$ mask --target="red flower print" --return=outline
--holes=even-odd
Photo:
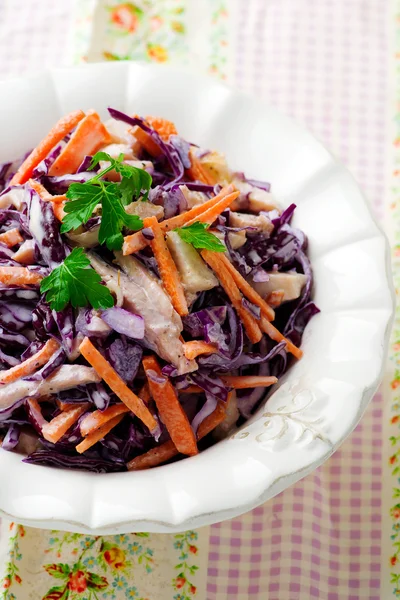
[[[397,556],[393,556],[390,558],[390,562],[392,566],[395,566],[397,562]]]
[[[194,554],[197,554],[198,550],[199,549],[195,546],[191,545],[189,547],[189,551]]]
[[[11,583],[11,581],[9,577],[8,577],[4,579],[3,586],[6,590],[7,589],[10,587]]]
[[[389,459],[390,464],[393,465],[396,461],[397,463],[397,457],[396,455],[392,455]]]
[[[86,577],[83,571],[79,570],[77,572],[70,574],[68,584],[68,589],[75,592],[80,593],[84,592],[87,587]]]
[[[394,344],[393,345],[393,350],[396,351],[400,351],[400,343],[398,342]],[[400,255],[400,248],[399,246],[396,250],[396,256]]]
[[[16,582],[19,584],[21,584],[22,580],[20,576],[16,574],[15,577]]]
[[[400,380],[398,379],[396,379],[392,381],[391,384],[392,389],[397,389],[397,386],[398,388],[400,384]]]
[[[133,4],[129,3],[125,3],[116,6],[111,12],[111,20],[115,25],[121,29],[130,33],[134,33],[137,29],[139,24],[138,10]]]
[[[190,593],[194,595],[194,593],[195,595],[197,590],[196,586],[192,585],[190,587]]]
[[[392,425],[393,424],[397,423],[400,419],[400,416],[396,415],[397,416],[393,416],[391,420]]]
[[[183,577],[177,577],[175,580],[175,582],[176,588],[180,589],[181,588],[185,585],[186,581],[187,580]]]
[[[392,516],[397,519],[399,519],[400,517],[400,508],[395,508],[393,509],[392,510]]]
[[[108,564],[116,569],[121,569],[125,567],[125,554],[119,547],[114,547],[104,552],[104,559]]]

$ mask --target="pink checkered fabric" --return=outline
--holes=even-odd
[[[357,429],[330,460],[306,478],[277,496],[274,500],[244,516],[211,527],[207,600],[244,599],[292,600],[310,598],[325,600],[380,600],[381,549],[382,425],[383,401],[378,393]],[[261,0],[247,0],[240,4],[235,50],[235,83],[246,90],[261,96],[306,125],[347,165],[363,188],[377,217],[383,216],[385,165],[385,116],[387,97],[386,73],[388,57],[386,30],[389,7],[379,0],[366,3],[361,0],[304,0],[272,2]]]
[[[68,35],[72,17],[71,10],[72,0],[67,1],[61,0],[3,0],[0,4],[0,78],[17,77],[24,73],[54,65],[61,65],[64,61]]]

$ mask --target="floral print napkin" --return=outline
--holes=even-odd
[[[58,531],[39,530],[3,521],[0,535],[8,540],[8,548],[4,548],[0,557],[3,573],[0,595],[1,600],[120,600],[124,599],[147,600],[191,600],[195,598],[205,598],[205,580],[204,573],[207,565],[208,533],[206,529],[173,535],[159,535],[144,533],[109,536],[90,536]]]

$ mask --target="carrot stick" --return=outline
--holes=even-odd
[[[79,444],[75,448],[78,453],[83,453],[95,444],[101,440],[117,425],[118,425],[123,418],[124,415],[118,415],[111,420],[102,425],[101,427],[90,434]]]
[[[142,470],[154,467],[166,462],[179,454],[179,453],[171,439],[159,446],[157,446],[145,453],[136,457],[126,464],[129,471],[134,470]]]
[[[85,437],[86,436],[100,428],[103,425],[117,416],[130,412],[128,407],[127,407],[122,403],[111,406],[103,411],[97,410],[89,414],[84,418],[80,424],[81,435]]]
[[[145,122],[146,124],[157,132],[164,141],[168,141],[170,136],[170,135],[177,134],[176,126],[170,121],[159,117],[147,116]],[[129,131],[136,139],[139,143],[151,156],[156,157],[161,154],[161,149],[154,139],[146,132],[138,126],[134,126]]]
[[[139,143],[146,151],[149,154],[153,157],[157,157],[161,154],[161,150],[157,143],[153,139],[150,135],[138,126],[133,126],[128,132],[133,135]]]
[[[191,164],[189,168],[184,171],[187,177],[193,181],[199,181],[204,183],[208,185],[215,185],[217,182],[215,178],[205,170],[201,162],[196,156],[193,149],[192,147],[189,152]]]
[[[233,201],[239,194],[235,189],[233,185],[229,185],[221,190],[216,196],[184,213],[163,221],[159,224],[162,230],[166,232],[174,229],[180,227],[199,221],[203,222],[204,217],[206,222],[213,222]],[[150,242],[144,238],[141,230],[124,238],[123,254],[126,255],[137,252],[146,247]]]
[[[228,396],[226,403],[219,401],[214,411],[201,422],[198,428],[197,434],[197,438],[201,439],[207,435],[217,427],[224,419],[226,414],[226,410],[232,396],[232,392]]]
[[[203,388],[200,387],[196,385],[192,384],[185,388],[180,389],[179,388],[178,393],[182,394],[185,393],[191,394],[196,393],[205,393]]]
[[[57,408],[58,406],[59,410],[63,412],[79,406],[83,406],[89,403],[81,402],[63,402],[59,400],[56,400]]]
[[[204,249],[201,254],[204,259],[214,271],[218,278],[223,288],[230,299],[236,311],[244,326],[247,336],[252,343],[256,343],[260,341],[262,334],[256,319],[242,304],[242,298],[238,286],[220,258],[219,254]]]
[[[148,381],[151,394],[156,404],[161,419],[165,425],[177,449],[182,453],[188,455],[192,455],[197,454],[198,450],[194,434],[187,417],[180,403],[173,387],[168,378],[163,375],[156,359],[154,356],[146,356],[142,362]]]
[[[157,423],[141,399],[132,392],[109,363],[94,346],[86,336],[79,347],[81,353],[98,374],[109,386],[125,405],[152,431],[157,427]]]
[[[275,377],[271,376],[225,376],[221,375],[220,377],[223,382],[230,387],[237,389],[242,389],[262,387],[267,387],[275,384],[279,380]]]
[[[76,172],[86,155],[94,154],[101,146],[110,142],[111,138],[107,130],[96,112],[89,112],[80,122],[70,139],[49,169],[49,176],[61,176],[67,174]]]
[[[179,453],[172,440],[166,442],[131,460],[127,465],[127,470],[142,470],[155,467],[171,459],[179,454]],[[224,420],[226,412],[226,404],[219,402],[216,408],[199,426],[197,434],[198,441],[207,435]],[[228,403],[231,396],[228,396]]]
[[[144,227],[151,227],[155,238],[150,242],[159,270],[162,282],[171,300],[173,306],[180,316],[184,316],[188,314],[188,308],[183,287],[179,275],[177,268],[170,253],[165,240],[164,235],[155,216],[143,220]]]
[[[291,341],[286,338],[263,316],[262,316],[259,323],[262,330],[264,332],[273,340],[279,342],[286,341],[286,349],[291,353],[298,359],[302,358],[303,354],[302,350],[295,346]]]
[[[52,203],[53,210],[56,217],[60,222],[65,215],[64,208],[65,203],[67,199],[65,195],[56,195],[54,196],[47,191],[45,187],[35,180],[29,179],[29,184],[34,191],[38,194],[43,201],[48,201]]]
[[[24,240],[20,233],[19,229],[17,228],[13,228],[1,234],[0,235],[0,243],[4,243],[7,247],[11,248],[19,243],[22,243]]]
[[[179,227],[192,224],[198,221],[210,224],[239,196],[240,192],[234,189],[232,184],[221,190],[218,195],[200,205],[195,206],[191,210],[171,218],[160,223],[160,227],[166,232]]]
[[[284,298],[284,291],[282,290],[275,290],[270,293],[266,299],[266,300],[268,304],[271,308],[275,308],[279,307],[282,303]]]
[[[70,428],[88,408],[88,402],[86,404],[72,408],[61,413],[55,417],[48,423],[44,424],[42,428],[42,436],[48,441],[52,443],[57,443]]]
[[[186,342],[183,344],[183,348],[185,356],[189,360],[195,359],[198,356],[204,354],[210,354],[217,353],[218,349],[214,345],[203,341],[197,340]]]
[[[0,283],[11,286],[12,285],[38,285],[42,279],[44,277],[36,272],[32,271],[25,267],[0,267]]]
[[[7,370],[0,372],[0,383],[10,383],[20,378],[25,377],[35,372],[40,366],[44,365],[59,348],[60,344],[51,337],[40,350],[23,362]]]
[[[139,392],[139,396],[147,406],[151,399],[150,391],[148,383],[145,383],[142,387]]]
[[[239,289],[245,297],[261,309],[261,313],[270,321],[274,319],[275,315],[273,310],[271,308],[241,275],[234,266],[224,254],[220,253],[218,256],[218,260],[224,265],[232,277]]]
[[[61,140],[74,129],[79,122],[85,117],[84,111],[78,110],[72,112],[60,119],[47,135],[31,153],[25,160],[11,180],[10,185],[25,184],[32,175],[34,170],[38,165]]]

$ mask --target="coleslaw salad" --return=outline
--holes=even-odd
[[[104,472],[153,468],[177,457],[194,455],[245,421],[294,360],[302,358],[300,343],[305,326],[318,309],[312,301],[312,270],[307,254],[307,237],[291,225],[295,205],[282,210],[266,183],[247,179],[243,173],[233,173],[220,153],[199,148],[180,137],[174,124],[162,118],[130,116],[110,107],[110,120],[103,123],[97,112],[76,110],[63,118],[25,159],[0,165],[0,429],[3,449],[25,453],[25,462]]]

